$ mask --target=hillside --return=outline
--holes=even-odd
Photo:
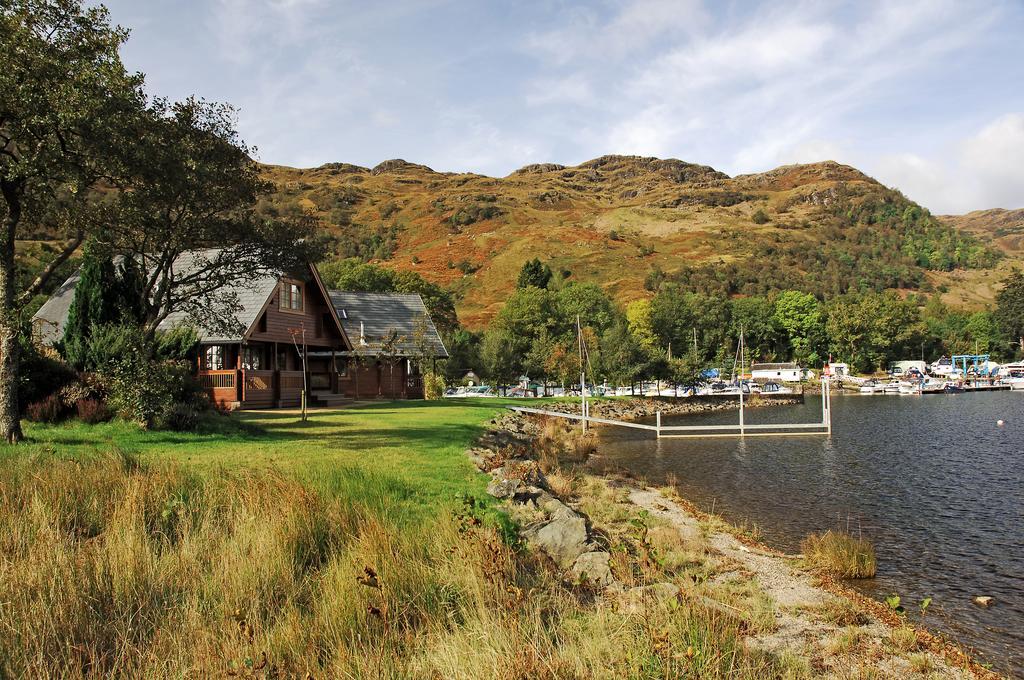
[[[991,266],[995,259],[981,242],[929,216],[925,210],[853,168],[832,162],[781,167],[764,173],[731,177],[710,167],[676,160],[626,156],[605,156],[571,167],[552,164],[528,165],[503,178],[440,172],[401,160],[386,161],[371,169],[337,162],[312,169],[265,166],[266,177],[276,185],[276,194],[260,204],[265,213],[314,214],[325,228],[339,237],[339,254],[386,261],[391,268],[414,271],[457,292],[461,319],[470,326],[484,325],[507,296],[524,261],[537,256],[576,280],[597,281],[622,303],[648,294],[652,283],[674,275],[690,285],[737,295],[794,286],[829,295],[860,288],[929,288],[953,270]]]
[[[942,296],[947,303],[974,306],[991,302],[1003,281],[1012,268],[1024,268],[1024,209],[1008,210],[1002,209],[976,210],[963,215],[945,215],[938,218],[953,227],[964,231],[993,246],[1005,256],[994,269],[962,270],[934,276],[935,281],[946,284],[949,290]]]

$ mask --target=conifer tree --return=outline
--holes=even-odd
[[[92,369],[87,352],[88,342],[94,327],[122,321],[119,306],[119,288],[115,268],[109,256],[90,245],[86,249],[64,331],[63,340],[63,352],[69,364],[80,370]]]
[[[123,323],[142,324],[145,318],[146,309],[144,301],[145,280],[139,264],[134,258],[129,256],[124,258],[119,268],[118,309]]]

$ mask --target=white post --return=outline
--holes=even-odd
[[[830,384],[826,382],[827,416],[827,432],[830,437],[832,430],[831,407],[831,401]]]
[[[822,424],[826,426],[828,419],[828,408],[826,392],[827,392],[827,385],[824,375],[821,380],[822,417]]]
[[[739,423],[740,435],[743,436],[744,434],[744,407],[742,387],[742,378],[740,383],[739,402]]]
[[[661,412],[660,410],[656,412],[656,430],[657,438],[660,439],[661,437]]]

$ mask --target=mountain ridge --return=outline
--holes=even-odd
[[[470,326],[485,326],[511,290],[521,263],[538,256],[573,279],[598,283],[621,303],[650,295],[650,277],[684,275],[694,267],[743,268],[729,294],[745,294],[765,287],[759,281],[773,276],[765,267],[775,259],[798,287],[810,276],[826,295],[857,286],[932,289],[956,278],[951,275],[973,264],[958,253],[982,247],[968,229],[939,218],[856,168],[833,161],[782,166],[763,172],[730,176],[708,165],[646,156],[605,155],[571,166],[554,163],[531,163],[498,178],[473,173],[443,172],[402,159],[389,159],[368,168],[342,162],[305,169],[266,165],[262,170],[276,190],[261,209],[314,216],[339,239],[339,253],[379,261],[394,269],[415,271],[457,293],[460,314]]]

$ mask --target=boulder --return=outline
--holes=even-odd
[[[609,563],[610,553],[596,551],[581,554],[573,563],[570,572],[574,579],[581,582],[585,581],[601,589],[608,586],[615,582]]]
[[[988,608],[993,602],[993,598],[990,596],[977,596],[973,598],[973,602],[978,606]]]
[[[575,559],[588,550],[588,536],[585,518],[566,508],[567,512],[559,511],[553,514],[547,523],[526,533],[528,543],[542,550],[563,567],[567,567],[573,563]],[[547,505],[561,502],[553,501]]]
[[[519,479],[509,478],[503,476],[499,474],[494,477],[487,487],[487,493],[495,498],[504,499],[513,498],[520,490],[523,484]]]

